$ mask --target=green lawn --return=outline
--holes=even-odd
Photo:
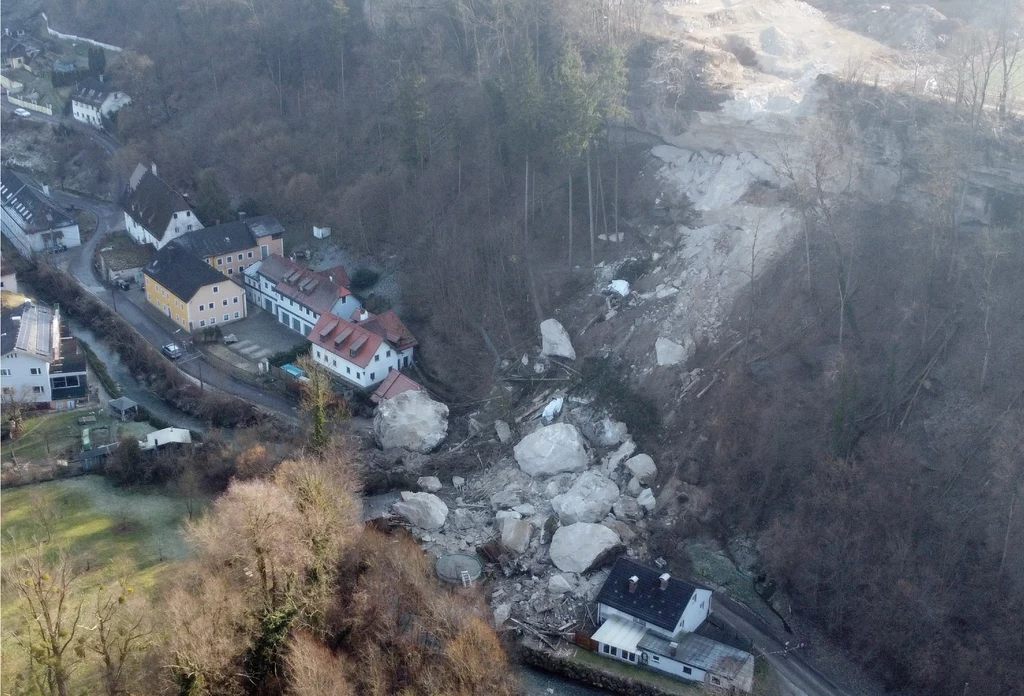
[[[131,434],[140,438],[154,429],[146,423],[122,422],[112,418],[106,409],[98,407],[94,409],[77,409],[73,411],[47,413],[26,418],[24,430],[21,436],[16,440],[6,442],[3,448],[3,459],[8,462],[14,457],[20,463],[48,458],[65,458],[71,453],[77,454],[80,450],[83,428],[90,428],[90,439],[93,446],[115,441],[123,434]],[[96,422],[83,425],[77,419],[90,415],[96,416]]]
[[[77,597],[89,597],[101,584],[108,585],[127,577],[137,592],[151,593],[161,575],[173,569],[175,562],[188,557],[191,551],[182,534],[182,525],[188,516],[188,501],[164,494],[116,489],[99,476],[85,476],[0,491],[0,526],[2,530],[0,549],[5,570],[12,566],[22,554],[55,554],[62,549],[67,551],[81,575],[77,581]],[[0,598],[2,613],[4,670],[3,693],[10,693],[8,678],[19,671],[21,657],[18,650],[12,650],[11,635],[23,619],[16,594],[5,581]],[[193,513],[198,514],[207,501],[194,501]]]

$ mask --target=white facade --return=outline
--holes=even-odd
[[[313,360],[334,374],[349,382],[365,388],[373,386],[383,381],[392,370],[396,370],[409,365],[413,359],[414,348],[412,347],[400,352],[385,341],[381,341],[372,358],[364,368],[346,358],[343,351],[338,353],[314,344],[310,347]]]
[[[679,678],[683,679],[703,682],[707,680],[707,674],[705,671],[693,666],[684,664],[667,656],[662,656],[651,653],[647,653],[641,650],[641,662],[649,667],[672,675]]]
[[[248,268],[244,276],[245,287],[248,297],[251,302],[274,315],[279,322],[304,336],[308,336],[323,314],[288,297],[283,296],[275,290],[276,283],[261,275],[256,271],[249,272]],[[354,295],[350,294],[337,300],[330,312],[348,321],[356,311],[362,307],[361,303]]]
[[[52,394],[49,370],[49,362],[44,359],[15,352],[4,356],[0,362],[0,382],[3,400],[32,403],[50,403]]]
[[[97,127],[102,127],[101,111],[99,106],[79,101],[73,98],[72,101],[72,115],[75,120]]]
[[[158,237],[159,230],[149,230],[137,222],[126,212],[124,213],[126,229],[129,235],[137,242],[141,244],[152,243],[157,250],[189,231],[203,229],[203,225],[189,209],[172,213],[172,219],[163,233],[162,238]]]
[[[68,247],[75,247],[81,244],[78,223],[73,223],[38,232],[29,232],[29,223],[15,207],[4,205],[0,210],[0,221],[3,233],[23,255],[30,256],[36,252],[41,252],[60,243]]]
[[[16,273],[12,270],[11,272],[0,275],[0,290],[3,290],[16,293],[18,292],[17,279]]]

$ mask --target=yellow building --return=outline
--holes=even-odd
[[[244,289],[187,250],[175,244],[171,244],[158,251],[143,271],[146,300],[182,328],[190,332],[233,322],[246,317],[246,303]]]
[[[241,275],[247,267],[274,254],[283,255],[283,227],[273,216],[258,216],[192,231],[181,236],[173,242],[187,248],[218,271],[232,277]],[[240,276],[236,282],[243,284]]]

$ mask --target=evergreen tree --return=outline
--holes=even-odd
[[[233,216],[230,204],[230,196],[217,177],[214,169],[207,169],[200,172],[197,178],[197,187],[196,198],[197,214],[204,224],[211,225],[230,220]]]

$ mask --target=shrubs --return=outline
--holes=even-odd
[[[374,286],[379,280],[380,274],[366,267],[362,267],[355,270],[350,279],[350,288],[356,292],[362,292]]]
[[[639,437],[656,433],[661,427],[660,416],[656,405],[651,399],[636,392],[626,383],[622,375],[609,358],[588,357],[584,361],[582,372],[582,386],[593,393],[599,402],[607,403],[614,417],[627,425],[630,432]]]
[[[86,355],[88,364],[97,378],[111,397],[118,398],[123,395],[121,388],[109,373],[107,367],[90,348],[86,342],[79,340],[78,343],[82,348]]]

